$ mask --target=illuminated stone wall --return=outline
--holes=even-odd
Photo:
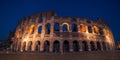
[[[19,22],[17,27],[16,28],[15,36],[14,37],[14,41],[12,45],[11,45],[13,50],[18,51],[25,52],[23,51],[45,52],[62,52],[60,53],[67,52],[71,52],[88,51],[103,51],[114,50],[114,38],[112,32],[109,27],[103,20],[99,18],[99,19],[95,21],[96,20],[89,20],[85,18],[70,17],[60,16],[56,16],[56,13],[53,11],[49,11],[47,12],[42,12],[31,15],[24,18]]]

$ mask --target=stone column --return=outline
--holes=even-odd
[[[70,52],[73,52],[73,43],[71,42],[69,42],[70,50]]]
[[[91,51],[91,48],[90,41],[87,41],[88,47],[88,51]]]
[[[97,49],[97,42],[94,42],[95,48],[96,51]]]
[[[44,50],[44,41],[41,41],[40,50],[40,52],[43,52]]]
[[[63,42],[61,40],[60,45],[60,52],[63,53]]]
[[[100,42],[101,50],[102,51],[103,51],[103,47],[102,42]]]
[[[83,51],[82,41],[80,41],[79,44],[80,48],[79,51]]]
[[[50,44],[49,51],[52,52],[53,52],[53,43],[51,41]]]

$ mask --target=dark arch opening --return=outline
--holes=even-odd
[[[26,46],[26,42],[23,42],[23,45],[22,50],[25,51]]]
[[[84,41],[82,42],[83,50],[84,51],[88,51],[88,46],[86,41]]]
[[[36,49],[35,49],[38,53],[40,50],[40,41],[37,41],[36,44]]]
[[[77,26],[77,24],[72,24],[71,29],[72,27],[72,32],[77,32],[78,31]]]
[[[103,50],[105,51],[106,50],[106,46],[105,42],[102,42]]]
[[[88,32],[91,33],[92,33],[92,29],[91,26],[88,26]]]
[[[60,29],[59,23],[55,23],[54,27],[54,31],[59,31]]]
[[[97,42],[97,50],[101,50],[101,47],[100,42]]]
[[[91,51],[95,51],[96,49],[95,50],[95,45],[93,41],[91,42],[90,43],[91,47]]]
[[[99,32],[101,36],[102,35],[105,33],[103,33],[103,29],[101,28],[99,28]]]
[[[68,27],[65,23],[62,28],[63,33],[64,32],[68,32]]]
[[[28,44],[28,51],[31,51],[32,49],[32,42],[31,40]]]
[[[42,30],[42,26],[41,25],[38,29],[38,33],[41,34]]]
[[[78,41],[73,41],[73,51],[75,52],[79,52],[79,45]]]
[[[45,41],[44,44],[44,52],[49,52],[49,49],[50,45],[49,41]]]
[[[50,23],[47,23],[46,26],[46,34],[50,34],[50,30],[51,26]]]
[[[63,52],[69,52],[69,43],[66,39],[63,43]]]
[[[53,52],[57,53],[60,52],[60,45],[59,41],[55,41],[53,44]]]

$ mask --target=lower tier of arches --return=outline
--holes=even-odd
[[[12,49],[16,51],[21,51],[22,52],[26,51],[31,52],[35,51],[36,52],[52,52],[56,53],[63,52],[72,52],[87,51],[103,51],[112,50],[113,48],[109,43],[105,42],[101,42],[97,41],[98,42],[94,41],[80,41],[76,40],[72,41],[66,40],[62,41],[56,40],[52,42],[48,40],[43,41],[45,42],[40,42],[39,40],[35,42],[30,41],[28,42],[19,42],[16,44],[14,44]]]

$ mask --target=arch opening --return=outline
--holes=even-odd
[[[88,26],[88,32],[91,33],[92,33],[92,29],[91,26]]]
[[[88,51],[88,45],[86,41],[84,41],[82,42],[83,50],[84,51]]]
[[[100,42],[97,42],[97,50],[101,50],[101,47]]]
[[[59,23],[55,23],[54,27],[54,31],[59,31],[60,29]]]
[[[63,43],[63,52],[69,52],[69,43],[66,39]]]
[[[80,24],[80,31],[82,32],[86,32],[86,28],[85,24]]]
[[[41,34],[42,30],[42,26],[39,26],[38,31],[39,34]]]
[[[50,45],[49,41],[45,41],[44,44],[44,52],[49,52],[49,49]]]
[[[54,41],[53,46],[53,52],[57,53],[60,52],[60,45],[59,41]]]
[[[73,51],[75,52],[79,52],[79,45],[78,41],[73,41]]]
[[[91,51],[95,51],[96,49],[95,50],[95,45],[93,41],[91,42],[90,43],[91,47]]]
[[[72,24],[71,29],[72,27],[72,32],[78,32],[77,25],[78,24]]]

